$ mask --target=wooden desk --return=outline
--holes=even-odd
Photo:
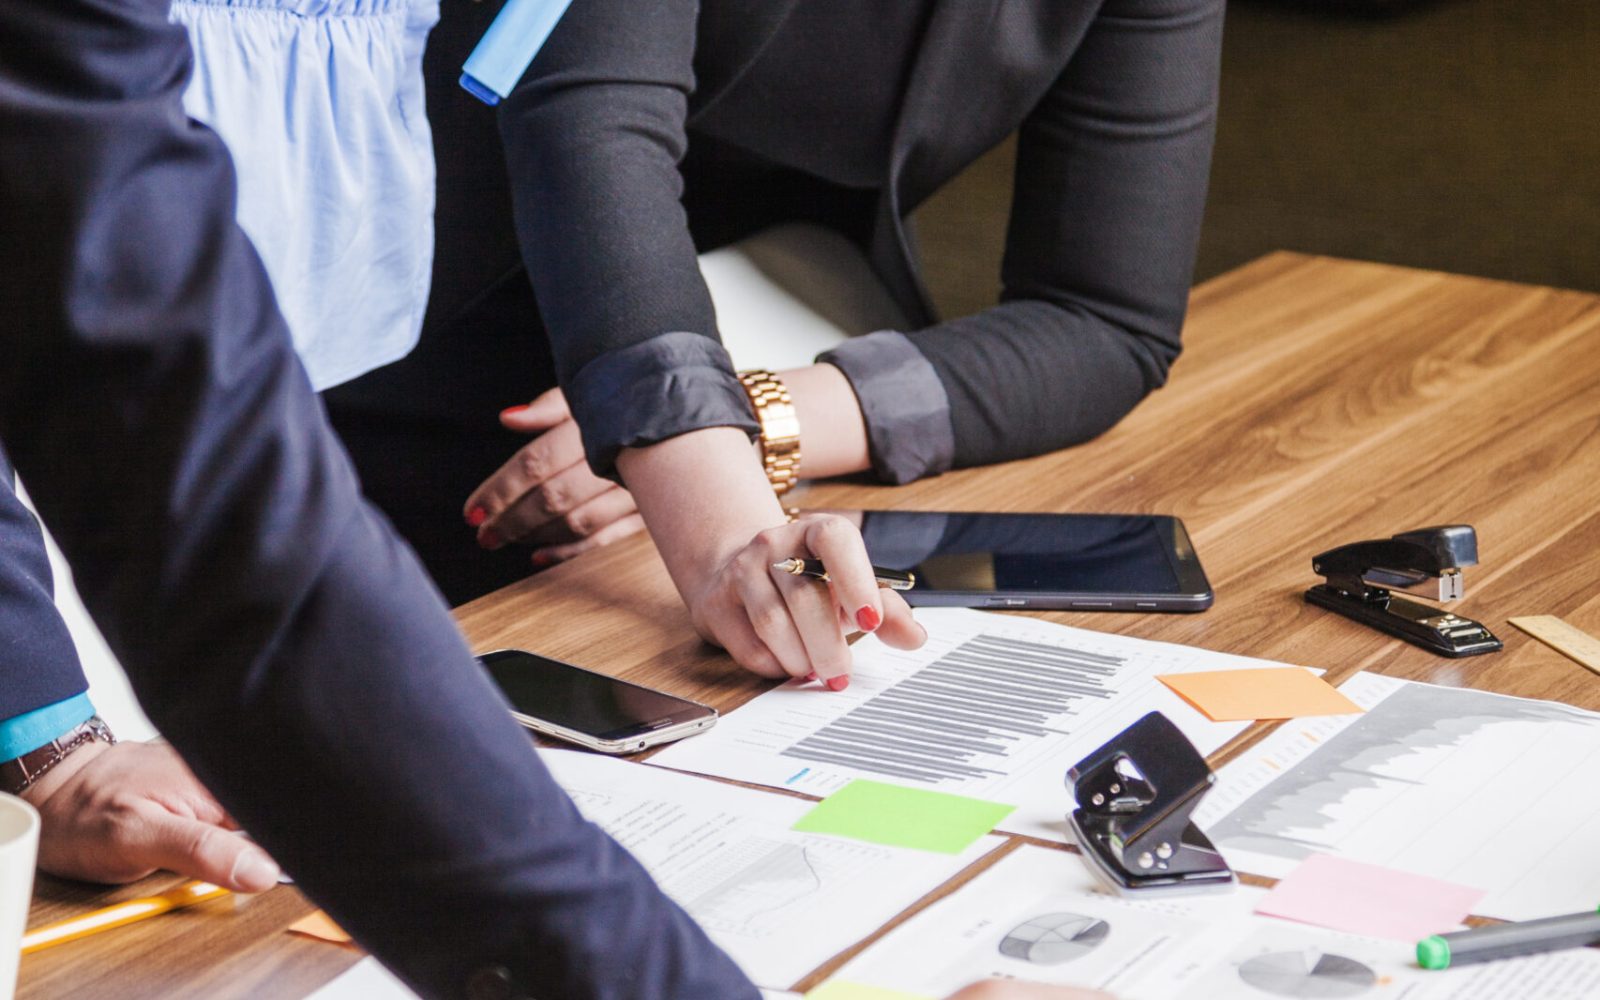
[[[1600,679],[1505,623],[1512,615],[1553,614],[1600,635],[1600,296],[1280,252],[1202,285],[1194,293],[1184,352],[1170,382],[1105,437],[1068,451],[1001,466],[969,470],[900,488],[849,483],[808,487],[795,498],[800,505],[999,510],[1168,512],[1184,517],[1218,594],[1215,608],[1199,616],[1048,614],[1067,624],[1328,668],[1335,684],[1361,668],[1436,683],[1471,686],[1600,709]],[[635,538],[464,606],[458,616],[477,649],[520,646],[614,672],[732,710],[766,686],[697,640],[649,542]],[[280,932],[310,905],[285,887],[236,909],[225,899],[27,958],[21,968],[21,997],[299,997],[354,961],[352,954]],[[1468,572],[1463,613],[1483,621],[1506,641],[1503,653],[1460,661],[1442,659],[1302,603],[1311,554],[1337,544],[1452,521],[1476,525],[1482,565]],[[107,894],[44,879],[37,890],[33,924],[159,887],[171,878]],[[1257,725],[1220,758],[1266,731]]]

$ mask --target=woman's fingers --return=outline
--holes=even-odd
[[[586,462],[577,423],[568,420],[539,435],[521,448],[494,473],[474,490],[464,505],[464,517],[469,526],[479,528],[481,535],[499,515],[529,492],[560,473]]]
[[[527,433],[539,433],[570,419],[570,413],[560,388],[553,388],[537,396],[531,403],[506,408],[500,412],[500,421],[507,429]]]
[[[768,570],[782,594],[795,628],[804,647],[804,672],[790,671],[794,675],[804,677],[813,675],[832,690],[843,690],[848,686],[852,655],[839,627],[839,609],[829,587],[818,580],[802,578],[771,569],[768,562]]]
[[[757,541],[735,557],[731,565],[733,590],[754,633],[789,676],[804,677],[813,672],[806,647],[787,600],[772,575],[769,561],[763,565],[762,560],[770,558],[765,547]]]
[[[885,589],[881,594],[884,611],[884,621],[875,634],[885,644],[898,649],[907,650],[919,648],[928,640],[927,630],[913,618],[912,610],[900,593]]]
[[[819,514],[792,524],[763,530],[726,562],[696,604],[696,618],[702,632],[721,644],[744,666],[767,677],[778,671],[787,676],[818,679],[835,692],[848,687],[853,657],[844,637],[857,630],[874,632],[895,648],[916,648],[927,636],[900,595],[879,588],[858,529],[844,518]],[[796,557],[820,559],[828,572],[828,581],[792,575],[772,568],[774,564]]]
[[[884,604],[865,545],[857,528],[843,518],[832,515],[819,515],[796,523],[804,528],[803,542],[807,550],[821,560],[827,570],[834,599],[859,629],[865,632],[876,632],[883,622]]]
[[[574,541],[537,548],[531,553],[531,560],[536,567],[544,567],[571,559],[585,552],[628,537],[646,529],[642,518],[635,510]],[[611,494],[607,494],[583,506],[589,507],[604,503]],[[632,510],[632,498],[627,497],[628,508]],[[618,490],[617,492],[627,496],[626,491]]]
[[[490,517],[480,532],[480,542],[491,549],[507,542],[522,540],[546,525],[570,528],[573,535],[580,538],[592,535],[611,522],[626,516],[636,509],[630,495],[612,482],[594,475],[586,463],[580,460],[530,489],[505,509]],[[603,496],[608,499],[591,506]],[[490,531],[496,537],[484,539]]]

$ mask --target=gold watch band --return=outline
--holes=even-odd
[[[790,393],[773,372],[758,369],[739,373],[738,377],[749,398],[760,428],[759,437],[764,470],[776,495],[783,495],[798,482],[801,457],[798,419]]]

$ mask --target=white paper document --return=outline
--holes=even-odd
[[[1124,1000],[1272,1000],[1276,998],[1370,998],[1376,1000],[1573,1000],[1600,995],[1600,950],[1581,949],[1432,972],[1415,967],[1410,944],[1333,932],[1252,914],[1265,891],[1241,885],[1229,893],[1130,900],[1104,893],[1076,855],[1025,845],[880,939],[837,972],[837,979],[939,998],[971,982],[990,976],[1103,989]]]
[[[918,609],[917,615],[931,636],[925,647],[908,653],[891,649],[869,636],[856,644],[850,688],[840,693],[796,681],[765,693],[721,719],[712,731],[674,745],[650,759],[651,764],[801,791],[824,797],[857,777],[941,790],[1016,806],[1000,829],[1058,840],[1070,840],[1065,817],[1074,806],[1064,778],[1068,769],[1152,709],[1165,713],[1205,755],[1215,751],[1249,723],[1213,723],[1154,678],[1163,673],[1284,666],[1278,663],[1067,627],[1033,619],[961,609]]]
[[[1332,854],[1487,890],[1474,913],[1516,921],[1594,909],[1600,894],[1600,715],[1552,702],[1519,699],[1471,689],[1439,687],[1360,672],[1340,687],[1366,714],[1290,721],[1223,769],[1194,817],[1235,869],[1280,878],[1312,853]]]
[[[585,753],[545,750],[540,755],[586,817],[603,828],[638,858],[666,893],[681,905],[759,986],[786,989],[838,953],[862,939],[1003,841],[988,835],[954,856],[793,831],[791,827],[815,803]]]
[[[367,957],[307,997],[307,1000],[417,1000],[417,995],[373,957]]]

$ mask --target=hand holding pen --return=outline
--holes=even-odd
[[[773,564],[771,569],[792,575],[808,577],[831,583],[831,579],[821,560],[793,557]],[[915,577],[914,573],[875,566],[871,567],[879,587],[899,591],[906,591],[915,587]]]
[[[742,663],[766,675],[816,680],[833,692],[847,689],[854,656],[845,638],[856,631],[872,633],[891,647],[908,649],[920,646],[927,636],[896,589],[883,585],[870,560],[858,529],[848,519],[832,514],[804,515],[792,523],[761,531],[732,562],[748,567],[731,575],[745,622],[782,672],[759,669],[760,651],[747,649],[737,642],[728,649]],[[902,576],[894,582],[901,587],[910,581]]]

